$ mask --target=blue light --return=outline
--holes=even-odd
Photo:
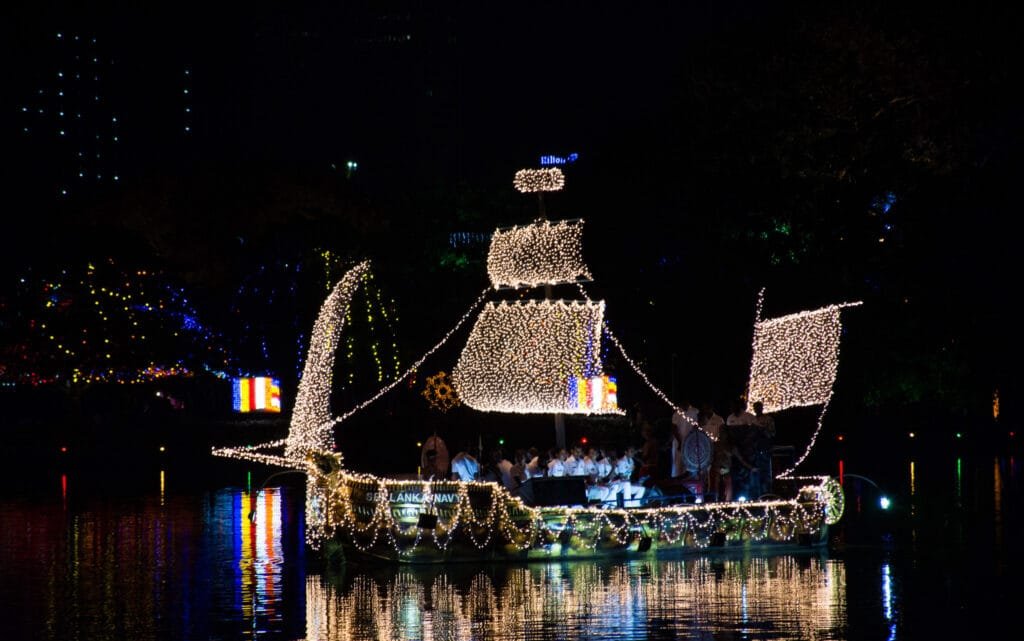
[[[547,155],[542,155],[540,158],[540,166],[549,166],[564,165],[574,163],[578,158],[578,153],[572,153],[567,156]]]

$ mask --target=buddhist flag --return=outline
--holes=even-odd
[[[281,412],[280,385],[279,380],[268,377],[244,377],[233,379],[233,404],[235,412],[264,412],[277,413]]]

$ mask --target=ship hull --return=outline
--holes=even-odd
[[[659,555],[711,555],[742,551],[802,550],[827,545],[828,525],[837,520],[842,508],[841,488],[831,479],[815,477],[780,484],[793,496],[765,501],[670,505],[628,508],[577,506],[530,507],[495,483],[479,483],[406,481],[338,471],[313,479],[309,487],[316,497],[313,518],[319,535],[311,544],[322,551],[342,552],[345,559],[404,564],[430,564],[460,562],[515,562],[644,557]]]

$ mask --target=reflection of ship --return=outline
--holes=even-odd
[[[559,639],[729,638],[761,633],[776,638],[826,638],[847,626],[846,575],[845,563],[810,551],[797,555],[738,556],[719,559],[700,558],[601,563],[563,563],[499,566],[458,565],[409,568],[346,568],[338,575],[309,575],[306,582],[306,632],[308,641],[337,641],[360,638],[459,639],[467,638],[514,639],[537,638],[539,630],[554,631]]]
[[[493,483],[437,480],[399,480],[352,472],[344,467],[341,455],[332,451],[334,426],[394,387],[404,376],[385,387],[380,393],[337,419],[329,415],[330,373],[347,306],[369,264],[354,267],[328,296],[316,322],[287,439],[253,447],[216,450],[217,454],[307,470],[307,541],[316,547],[329,546],[357,554],[400,562],[435,562],[478,559],[539,559],[650,554],[660,550],[703,552],[726,548],[824,545],[828,526],[842,515],[844,494],[836,480],[825,477],[778,477],[765,500],[704,503],[683,502],[611,507],[588,503],[581,478],[565,481],[561,501],[525,501]],[[542,222],[495,232],[487,263],[494,291],[571,285],[577,288],[583,300],[536,299],[488,302],[477,318],[452,377],[463,403],[485,412],[618,414],[615,381],[602,372],[601,340],[604,335],[622,349],[604,321],[604,302],[590,300],[579,282],[590,279],[581,252],[582,221]],[[834,382],[839,333],[839,305],[820,310],[757,322],[750,385],[770,412],[800,405],[827,404]],[[445,337],[443,343],[469,318],[472,308]],[[417,368],[441,343],[409,368]]]

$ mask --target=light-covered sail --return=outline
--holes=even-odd
[[[754,330],[753,353],[747,400],[751,403],[761,401],[765,412],[775,412],[792,407],[807,406],[827,403],[831,397],[837,371],[841,328],[840,311],[845,305],[835,305],[823,308],[757,322]]]
[[[330,404],[331,380],[337,344],[344,325],[345,317],[353,295],[369,268],[369,261],[363,261],[348,271],[326,299],[314,324],[307,355],[298,389],[285,451],[286,458],[299,459],[310,452],[333,449],[333,423]]]
[[[530,300],[522,302],[486,304],[477,319],[453,373],[453,381],[460,397],[465,404],[477,410],[524,413],[616,413],[614,380],[602,378],[600,344],[604,307],[604,301]]]
[[[590,280],[591,275],[583,259],[582,248],[583,220],[553,222],[543,221],[528,225],[496,230],[492,237],[487,262],[488,275],[494,288],[518,288]]]
[[[559,191],[564,187],[565,177],[562,171],[556,167],[539,169],[523,169],[516,172],[513,183],[516,189],[522,193],[527,193]]]

